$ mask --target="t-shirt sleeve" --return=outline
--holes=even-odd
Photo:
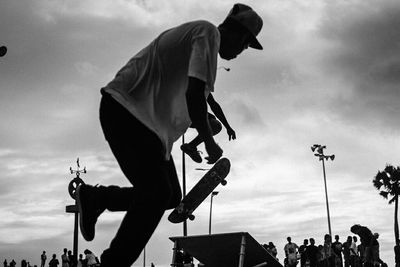
[[[217,59],[219,47],[219,33],[215,26],[209,26],[205,25],[199,29],[197,33],[193,36],[192,41],[191,51],[188,72],[188,76],[200,79],[206,83],[206,90],[210,91],[214,91],[214,86],[216,75],[217,63]]]

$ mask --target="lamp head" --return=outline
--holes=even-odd
[[[312,152],[313,152],[319,147],[321,146],[318,144],[313,144],[311,147]]]

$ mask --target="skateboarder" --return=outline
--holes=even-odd
[[[153,233],[165,211],[178,205],[182,196],[178,179],[171,153],[172,145],[188,128],[193,123],[205,145],[208,156],[205,160],[212,165],[222,156],[223,151],[214,141],[207,116],[207,98],[214,89],[218,53],[222,59],[232,60],[248,47],[263,49],[256,38],[262,27],[262,20],[252,8],[242,4],[235,4],[222,24],[217,27],[207,21],[197,21],[189,22],[163,32],[152,42],[137,54],[119,71],[114,79],[101,90],[103,96],[100,105],[100,121],[106,139],[122,171],[133,187],[103,186],[95,187],[83,184],[78,187],[76,194],[80,217],[80,227],[83,237],[89,241],[94,239],[96,222],[101,213],[106,209],[110,211],[127,211],[116,235],[107,249],[101,254],[101,267],[115,266],[124,267],[131,266],[138,257]]]
[[[364,246],[365,266],[374,266],[375,262],[381,264],[381,266],[388,266],[380,259],[379,254],[379,243],[377,240],[379,236],[378,234],[374,235],[369,228],[356,224],[351,227],[350,230],[352,233],[356,234],[360,237],[360,241],[363,246]]]
[[[208,104],[215,115],[208,113],[208,119],[213,137],[222,130],[221,121],[225,128],[226,128],[229,140],[236,140],[236,134],[229,124],[225,116],[221,107],[218,102],[214,99],[213,95],[210,93],[207,99]],[[197,150],[197,146],[203,142],[200,135],[197,135],[191,142],[181,145],[181,150],[191,157],[192,160],[198,163],[202,163],[202,158],[199,151]],[[197,128],[193,124],[189,128]]]

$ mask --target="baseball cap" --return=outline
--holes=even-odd
[[[261,17],[250,7],[244,4],[238,3],[233,6],[233,7],[228,14],[227,18],[230,18],[236,21],[246,28],[251,34],[251,38],[249,46],[255,49],[262,50],[263,48],[259,42],[256,37],[261,30],[263,25],[263,21]]]

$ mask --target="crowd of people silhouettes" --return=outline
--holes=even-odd
[[[349,235],[344,243],[340,242],[340,236],[336,234],[334,243],[329,233],[324,236],[323,244],[315,245],[315,238],[304,239],[303,244],[299,246],[292,241],[291,237],[287,237],[287,243],[283,248],[285,256],[284,259],[284,267],[296,267],[300,262],[300,267],[385,267],[388,265],[382,261],[379,255],[379,233],[372,233],[367,227],[356,224],[349,229],[355,235]],[[268,252],[278,260],[277,256],[278,252],[273,242],[262,245]],[[361,241],[358,243],[358,238]]]
[[[57,254],[53,254],[49,258],[44,250],[40,256],[40,267],[46,267],[44,266],[55,267],[96,267],[101,265],[98,258],[94,253],[87,249],[84,250],[83,254],[79,254],[79,258],[76,260],[71,251],[66,248],[64,248],[60,258],[57,257]],[[17,265],[16,261],[13,259],[8,263],[6,258],[3,263],[3,267],[16,267]],[[37,267],[37,265],[32,265],[27,260],[23,259],[20,266],[23,267]]]

